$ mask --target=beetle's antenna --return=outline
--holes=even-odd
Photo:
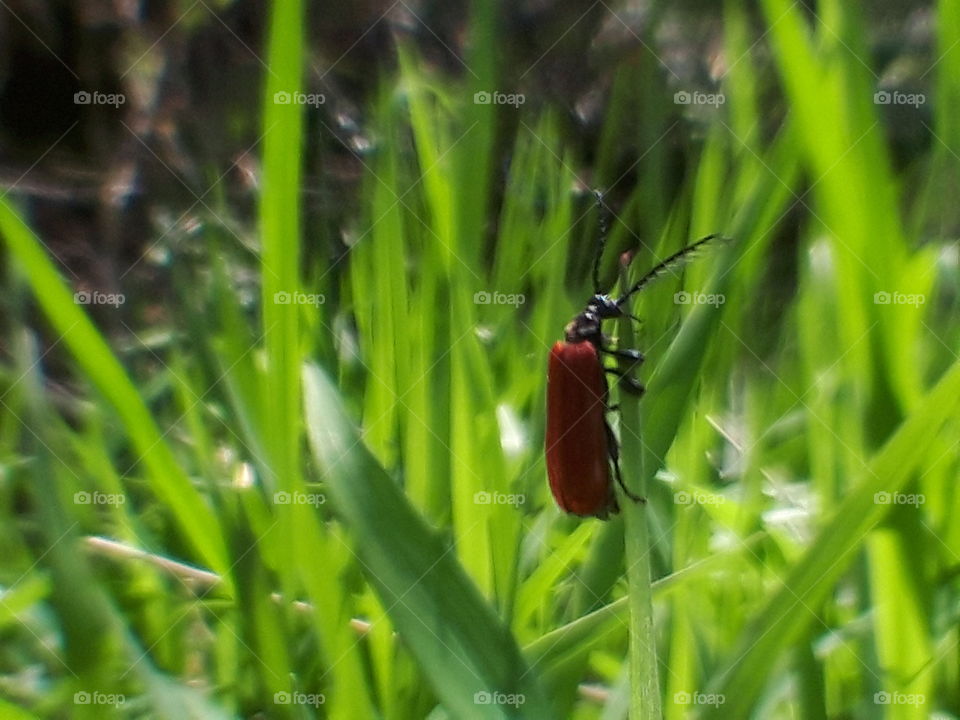
[[[718,239],[725,240],[719,234],[711,234],[689,245],[670,256],[647,272],[635,285],[614,302],[618,306],[624,303],[634,294],[641,290],[649,283],[681,266],[694,257],[697,252],[709,241]]]
[[[598,245],[594,262],[593,273],[593,288],[595,294],[600,294],[600,265],[607,238],[608,226],[607,210],[604,204],[602,191],[598,189],[593,191],[596,199],[596,205],[598,217]]]

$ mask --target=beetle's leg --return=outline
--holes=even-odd
[[[613,466],[616,480],[625,494],[635,502],[646,503],[646,499],[634,493],[627,488],[622,477],[619,462],[619,446],[615,435],[609,423],[605,419],[604,424],[608,440],[608,455]]]
[[[617,376],[620,388],[638,397],[644,393],[645,389],[643,385],[635,378],[628,373],[617,368],[604,367],[604,372]]]
[[[601,346],[599,351],[606,355],[614,357],[619,362],[616,369],[605,369],[606,371],[619,377],[620,387],[628,392],[639,397],[643,394],[644,388],[632,375],[635,368],[643,362],[646,357],[638,350],[621,348],[613,349]]]
[[[619,368],[622,374],[632,373],[645,359],[644,355],[639,351],[634,349],[613,349],[601,348],[601,352],[617,359]]]
[[[601,352],[614,356],[620,359],[628,360],[632,361],[632,365],[637,365],[645,361],[645,356],[640,351],[633,349],[610,349],[602,346]]]

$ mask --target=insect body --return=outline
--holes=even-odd
[[[635,501],[644,501],[625,486],[620,472],[618,442],[606,417],[609,411],[607,374],[617,375],[623,389],[639,396],[645,390],[630,372],[645,359],[640,352],[630,349],[611,348],[609,340],[602,332],[602,321],[622,317],[635,318],[624,309],[627,300],[650,282],[675,268],[716,235],[710,235],[675,253],[649,271],[632,287],[617,299],[599,292],[599,262],[602,251],[602,242],[595,261],[593,277],[595,293],[586,306],[566,327],[564,340],[554,344],[549,356],[547,394],[546,461],[551,492],[560,508],[570,513],[604,519],[619,510],[610,475],[611,464],[617,482],[628,497]],[[606,367],[602,359],[605,354],[627,363],[627,367]]]
[[[547,402],[546,459],[551,490],[559,506],[565,511],[579,515],[605,515],[616,503],[609,474],[610,435],[605,415],[607,408],[607,383],[597,348],[588,339],[574,342],[556,342],[549,355]]]

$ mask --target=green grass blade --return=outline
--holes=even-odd
[[[531,665],[542,673],[553,674],[551,669],[569,662],[575,662],[588,654],[596,647],[609,645],[611,641],[620,642],[626,633],[629,619],[629,598],[623,597],[560,627],[554,629],[524,647],[524,653]],[[764,536],[758,533],[747,538],[740,544],[728,550],[708,557],[652,583],[653,596],[659,600],[673,593],[687,589],[689,583],[704,580],[738,556],[751,551]]]
[[[334,387],[316,367],[307,366],[304,376],[307,428],[311,448],[326,477],[334,505],[352,531],[363,567],[400,635],[417,660],[439,698],[454,717],[501,717],[514,706],[474,703],[476,692],[520,694],[525,698],[516,715],[528,718],[549,717],[545,702],[511,635],[485,602],[451,551],[424,523],[400,490],[375,462],[360,442]]]
[[[36,720],[38,717],[15,705],[0,698],[0,714],[8,720]]]
[[[648,505],[635,503],[621,496],[620,503],[624,505],[625,541],[625,559],[629,589],[630,625],[630,720],[656,720],[662,717],[661,696],[653,606],[650,516]],[[624,465],[641,469],[641,473],[628,473],[624,476],[629,480],[639,475],[640,483],[631,486],[632,491],[643,497],[648,497],[648,478],[652,478],[640,464],[642,448],[634,435],[625,444],[623,453]],[[626,426],[635,427],[639,426],[638,402],[621,398],[621,417]],[[629,318],[619,324],[626,348],[634,346],[632,329]]]
[[[263,189],[260,206],[260,222],[263,246],[261,265],[263,326],[268,366],[264,386],[267,435],[274,475],[268,482],[287,491],[298,488],[295,481],[299,471],[300,405],[299,374],[299,305],[288,300],[300,287],[300,188],[303,106],[288,99],[301,90],[303,9],[299,0],[274,3],[270,26],[269,67],[263,108],[264,124]]]
[[[230,593],[229,564],[219,521],[179,465],[138,391],[100,333],[74,299],[43,249],[42,244],[8,203],[0,199],[0,229],[12,254],[22,267],[40,306],[83,372],[119,414],[132,443],[146,469],[152,491],[170,511],[199,558],[212,570],[222,576]]]
[[[946,422],[955,417],[960,407],[960,362],[956,362],[919,404],[867,467],[860,482],[856,484],[838,508],[831,522],[824,528],[787,577],[782,588],[770,599],[755,621],[743,634],[743,639],[711,683],[711,692],[724,695],[727,703],[705,713],[705,717],[727,718],[747,716],[777,658],[791,646],[814,618],[808,609],[818,607],[833,589],[837,580],[856,556],[870,530],[880,521],[891,506],[877,503],[874,495],[879,492],[896,492],[902,489]]]

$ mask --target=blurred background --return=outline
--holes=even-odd
[[[314,3],[247,0],[43,2],[9,0],[0,7],[0,235],[4,239],[0,309],[0,714],[4,717],[201,717],[958,718],[960,392],[960,184],[960,2],[726,2]],[[543,457],[546,353],[594,290],[590,274],[602,224],[610,231],[600,268],[605,293],[697,238],[716,232],[731,239],[662,279],[632,303],[643,323],[606,328],[622,346],[643,349],[646,396],[614,418],[628,483],[650,499],[607,522],[564,516],[550,497]],[[601,189],[608,212],[599,218],[593,190]]]

